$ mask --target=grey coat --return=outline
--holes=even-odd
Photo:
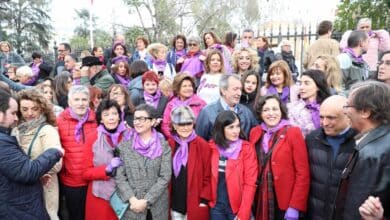
[[[134,150],[133,149],[133,140],[124,141],[118,146],[120,151],[120,158],[124,161],[124,165],[118,168],[116,177],[115,178],[119,194],[121,198],[124,202],[129,200],[133,195],[138,199],[146,199],[148,202],[148,208],[151,212],[154,220],[167,220],[168,218],[169,207],[168,192],[168,184],[171,178],[171,174],[172,170],[171,165],[171,150],[167,142],[162,138],[160,139],[163,148],[163,152],[161,156],[154,159],[153,160],[143,156]],[[130,208],[126,211],[124,219],[137,220],[145,220],[147,212],[140,213],[136,213],[130,210]]]

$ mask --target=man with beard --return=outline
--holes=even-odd
[[[46,220],[50,219],[45,207],[43,197],[43,187],[40,180],[44,174],[48,172],[60,159],[63,155],[63,150],[58,150],[53,147],[45,151],[34,160],[30,160],[29,156],[25,153],[19,145],[15,137],[10,135],[12,129],[18,120],[17,114],[18,110],[18,105],[15,99],[8,93],[0,89],[0,169],[0,219],[17,219]],[[45,176],[43,179],[48,180]]]

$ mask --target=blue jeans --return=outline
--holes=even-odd
[[[233,220],[236,216],[234,215],[229,202],[229,198],[227,190],[226,181],[224,172],[219,172],[218,175],[219,175],[218,179],[217,198],[216,205],[212,208],[210,210],[210,219],[213,220]]]

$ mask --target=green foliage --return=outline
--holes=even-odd
[[[6,24],[5,29],[9,31],[8,38],[14,48],[16,48],[19,53],[23,51],[28,51],[32,49],[39,48],[47,49],[50,40],[52,36],[52,32],[53,28],[50,23],[50,15],[47,13],[50,0],[36,0],[32,1],[24,0],[10,0],[8,1],[1,1],[0,7],[2,10],[0,14],[0,19]]]
[[[388,29],[390,21],[390,0],[346,0],[338,6],[338,10],[337,17],[335,21],[335,29],[339,31],[345,31],[349,29],[355,29],[358,21],[360,18],[367,17],[372,19],[372,29]]]
[[[75,9],[76,15],[76,19],[78,23],[78,24],[74,30],[74,33],[79,36],[86,38],[89,36],[89,28],[90,26],[89,21],[89,17],[90,15],[89,10],[88,10],[84,8],[79,10]],[[96,25],[96,16],[92,16],[92,26],[95,27]]]
[[[128,43],[131,45],[135,45],[135,41],[138,36],[142,36],[144,35],[144,31],[143,31],[142,27],[131,27],[126,30],[124,35],[127,42]],[[132,48],[127,48],[130,49]]]
[[[82,36],[74,35],[76,36],[73,36],[70,40],[70,45],[72,45],[72,48],[82,49],[86,49],[90,48],[90,44],[89,43],[88,38],[86,38]]]

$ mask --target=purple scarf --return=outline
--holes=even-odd
[[[289,102],[290,90],[291,89],[287,86],[283,87],[282,93],[280,98],[283,103],[286,104]],[[267,90],[267,94],[274,94],[279,96],[279,94],[275,86],[271,85],[270,85]]]
[[[155,66],[158,72],[159,71],[163,71],[164,73],[165,69],[167,63],[166,60],[158,60],[152,59],[152,62]]]
[[[127,130],[128,129],[123,121],[121,122],[120,122],[115,132],[113,133],[108,132],[104,126],[103,124],[99,125],[97,131],[107,135],[110,139],[114,147],[118,145],[119,138],[120,134]],[[126,137],[126,139],[129,139],[129,137]]]
[[[176,57],[181,57],[185,55],[186,51],[184,49],[180,50],[176,50],[175,48],[175,53]]]
[[[218,148],[220,155],[229,159],[234,159],[234,160],[238,158],[240,152],[242,147],[242,138],[241,140],[240,138],[235,141],[230,142],[229,146],[225,149],[218,146]]]
[[[130,81],[131,80],[127,78],[120,75],[116,73],[115,72],[115,77],[121,82],[119,83],[123,85],[127,88],[128,88]]]
[[[352,50],[353,49],[348,47],[344,49],[343,48],[343,52],[349,54],[356,63],[360,64],[364,63],[364,61],[362,55],[359,55],[359,56],[355,54],[356,53]]]
[[[184,140],[177,136],[178,135],[173,135],[173,138],[180,146],[176,151],[172,161],[173,165],[173,169],[175,177],[176,177],[179,175],[181,168],[182,165],[185,166],[187,165],[188,159],[188,144],[196,138],[197,136],[194,130],[190,135],[189,137],[188,137]]]
[[[78,120],[78,122],[75,128],[75,133],[74,133],[76,141],[79,142],[80,140],[83,126],[87,121],[89,117],[90,111],[89,107],[87,110],[87,111],[83,117],[84,118],[79,119],[79,116],[74,113],[74,112],[70,107],[69,109],[70,115],[73,119]]]
[[[174,109],[179,106],[189,106],[190,102],[191,104],[192,98],[193,98],[195,94],[192,95],[192,96],[183,101],[178,97],[177,96],[172,99],[172,109]]]
[[[306,102],[306,103],[305,107],[309,110],[310,110],[312,121],[316,129],[320,127],[320,117],[319,113],[320,107],[320,103],[319,105],[316,101],[310,102],[312,103]]]
[[[264,132],[263,138],[262,141],[262,147],[265,153],[268,153],[269,149],[270,151],[269,142],[270,140],[274,134],[274,133],[278,131],[285,126],[289,125],[290,124],[288,120],[282,119],[279,123],[279,124],[274,127],[270,128],[268,128],[268,127],[264,122],[260,125]]]
[[[143,156],[144,156],[150,159],[154,159],[162,155],[162,146],[160,142],[160,138],[163,136],[159,133],[153,128],[152,131],[152,136],[148,143],[144,143],[137,132],[134,132],[133,139],[133,146],[134,150]]]
[[[181,68],[180,72],[186,72],[186,71],[190,73],[190,75],[194,76],[194,77],[200,73],[204,72],[204,66],[203,62],[199,59],[199,57],[201,54],[201,52],[199,51],[192,56],[191,57],[190,52],[188,53],[186,57],[187,57],[184,61]]]
[[[146,104],[152,105],[153,107],[157,109],[159,102],[159,101],[161,97],[161,92],[158,88],[157,91],[154,96],[150,94],[145,91],[143,92],[144,96],[144,97]]]

